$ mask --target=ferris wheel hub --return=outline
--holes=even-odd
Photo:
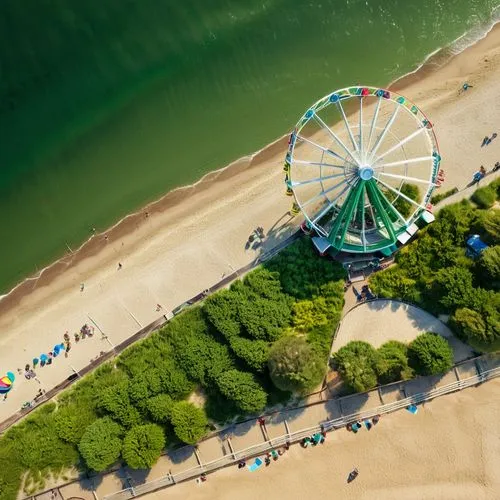
[[[366,166],[360,166],[358,172],[359,177],[363,180],[367,181],[371,179],[373,176],[374,172],[373,168],[369,165],[364,165]]]

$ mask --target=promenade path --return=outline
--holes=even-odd
[[[471,348],[456,338],[445,324],[429,313],[415,306],[398,301],[383,299],[376,299],[356,306],[346,313],[337,334],[333,347],[335,351],[354,340],[362,340],[371,344],[376,348],[380,347],[385,341],[396,340],[404,342],[410,342],[421,333],[429,331],[437,333],[446,338],[453,348],[455,364],[471,356],[473,352]],[[345,294],[353,293],[351,287]]]

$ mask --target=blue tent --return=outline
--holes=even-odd
[[[473,235],[469,237],[466,243],[468,253],[475,257],[479,256],[488,246],[480,239],[479,235]]]

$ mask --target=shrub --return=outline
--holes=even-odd
[[[461,308],[456,310],[454,314],[450,317],[450,325],[457,334],[466,341],[470,343],[475,347],[478,346],[482,350],[489,350],[500,337],[500,293],[496,292],[487,292],[480,289],[479,298],[484,300],[479,306],[477,311],[470,308]]]
[[[457,193],[459,188],[455,187],[445,192],[441,192],[433,196],[432,196],[430,200],[431,204],[435,205],[444,199],[445,199]]]
[[[257,372],[262,372],[268,360],[269,352],[269,343],[261,340],[252,340],[241,337],[235,337],[230,340],[230,346],[235,355],[237,356],[247,364],[249,368]]]
[[[325,372],[325,364],[321,356],[312,349],[302,337],[288,336],[277,341],[271,348],[268,363],[271,378],[274,384],[281,390],[295,392],[303,394],[315,388],[321,381]]]
[[[144,425],[136,426],[129,430],[125,436],[123,443],[122,455],[128,466],[134,469],[144,469],[152,467],[156,462],[160,456],[162,451],[165,447],[166,442],[164,433],[161,427],[155,424],[148,424]]]
[[[478,207],[485,209],[492,207],[496,200],[496,193],[495,189],[490,186],[486,186],[476,190],[471,197],[472,201],[478,205]]]
[[[308,299],[320,295],[320,287],[325,284],[345,278],[346,272],[340,263],[323,258],[319,258],[312,245],[309,239],[301,238],[296,242],[284,249],[277,255],[264,264],[265,268],[279,273],[279,278],[283,291],[288,294],[299,300]]]
[[[95,421],[85,431],[78,447],[81,454],[89,468],[99,472],[104,470],[117,461],[120,455],[122,446],[122,427],[108,417],[104,417]]]
[[[338,350],[333,356],[335,366],[347,387],[353,391],[358,392],[363,392],[369,390],[377,385],[377,378],[375,370],[375,366],[377,359],[376,350],[368,343],[361,341],[352,341]]]
[[[152,420],[158,423],[164,423],[170,420],[172,410],[174,403],[173,399],[167,394],[160,394],[147,400],[146,407]]]
[[[413,372],[408,363],[408,347],[404,343],[397,341],[388,341],[381,346],[377,351],[375,366],[375,370],[377,374],[379,383],[384,384],[412,378]]]
[[[500,288],[500,245],[495,245],[484,250],[482,253],[478,263],[483,280],[486,284],[490,284],[493,288],[498,289]]]
[[[161,335],[171,344],[177,365],[182,366],[189,378],[198,382],[208,387],[219,374],[234,367],[232,359],[227,346],[219,343],[208,333],[208,327],[201,308],[192,308],[170,322],[161,331]]]
[[[438,334],[431,332],[427,332],[420,335],[409,344],[409,356],[410,364],[418,374],[425,375],[432,375],[444,373],[451,369],[453,365],[453,352],[447,340]]]
[[[60,407],[55,414],[54,418],[57,435],[64,441],[75,445],[79,443],[87,426],[97,419],[97,417],[91,409],[84,405],[78,405],[74,403],[69,405]]]
[[[221,394],[230,400],[234,401],[237,407],[244,413],[253,413],[261,411],[265,407],[267,400],[267,394],[255,380],[252,374],[247,372],[243,372],[236,370],[230,370],[220,374],[216,381]]]
[[[33,472],[52,470],[57,471],[70,466],[76,462],[77,458],[77,453],[74,446],[59,439],[55,431],[54,416],[54,411],[56,407],[54,403],[49,403],[41,408],[34,414],[21,423],[10,430],[8,435],[11,439],[18,458],[24,468]]]
[[[129,381],[126,380],[118,384],[105,390],[98,395],[98,408],[103,410],[125,427],[129,428],[140,423],[141,418],[138,411],[131,403],[129,395]]]
[[[181,402],[175,403],[171,411],[171,420],[176,436],[182,441],[188,444],[194,444],[200,440],[205,434],[208,422],[204,410],[197,407],[190,403],[182,400]]]
[[[440,269],[437,273],[434,280],[433,290],[434,294],[446,311],[452,311],[460,307],[464,307],[471,304],[474,300],[475,290],[473,286],[473,275],[468,269],[461,267],[450,267]]]

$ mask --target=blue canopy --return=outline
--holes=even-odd
[[[468,239],[466,243],[469,248],[477,255],[481,254],[488,246],[480,239],[479,235],[473,235]]]

